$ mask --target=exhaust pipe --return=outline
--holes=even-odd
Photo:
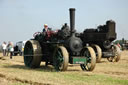
[[[70,13],[70,28],[71,34],[72,36],[75,32],[75,8],[71,8],[69,9]]]

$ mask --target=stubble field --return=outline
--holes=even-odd
[[[97,63],[95,68],[93,72],[82,71],[79,65],[70,65],[68,66],[68,70],[64,72],[56,72],[52,66],[45,67],[43,62],[41,63],[41,67],[36,69],[31,69],[24,66],[23,56],[13,56],[13,59],[10,59],[9,56],[2,56],[2,53],[0,53],[0,85],[128,85],[128,51],[123,51],[122,53],[121,60],[118,62],[108,62],[107,59],[103,59],[102,58],[101,63]]]

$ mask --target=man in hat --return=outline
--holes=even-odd
[[[51,30],[46,23],[45,25],[44,23],[44,27],[43,32],[46,32],[51,31]]]
[[[52,33],[51,28],[49,28],[47,24],[44,24],[44,27],[43,32],[47,39],[50,38],[51,34]]]

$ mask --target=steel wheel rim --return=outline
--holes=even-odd
[[[96,61],[98,64],[101,60],[102,55],[102,51],[100,47],[98,45],[94,44],[93,43],[92,47],[94,50],[96,54]]]
[[[31,65],[33,58],[33,48],[31,43],[30,42],[26,44],[28,46],[25,46],[24,55],[24,61],[26,66],[31,67]]]

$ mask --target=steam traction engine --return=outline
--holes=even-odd
[[[80,64],[82,70],[91,71],[95,68],[96,60],[96,55],[92,47],[88,46],[85,45],[87,44],[84,44],[80,37],[80,34],[75,32],[75,10],[76,9],[72,8],[70,10],[70,30],[69,27],[66,23],[58,32],[55,32],[51,31],[44,33],[42,32],[37,34],[34,39],[28,40],[25,45],[24,52],[24,62],[27,67],[35,68],[40,66],[41,61],[47,62],[46,63],[46,65],[50,65],[49,64],[54,66],[56,70],[63,71],[67,70],[68,64],[68,63],[73,64]]]
[[[115,30],[116,24],[114,21],[110,20],[108,21],[107,21],[105,25],[101,25],[96,28],[98,29],[85,29],[83,33],[81,33],[81,38],[84,44],[89,43],[94,49],[96,53],[96,62],[100,62],[102,56],[102,58],[106,58],[109,60],[107,61],[114,62],[118,62],[120,59],[121,53],[120,49],[117,45],[113,45],[112,41],[116,39],[116,34]]]

